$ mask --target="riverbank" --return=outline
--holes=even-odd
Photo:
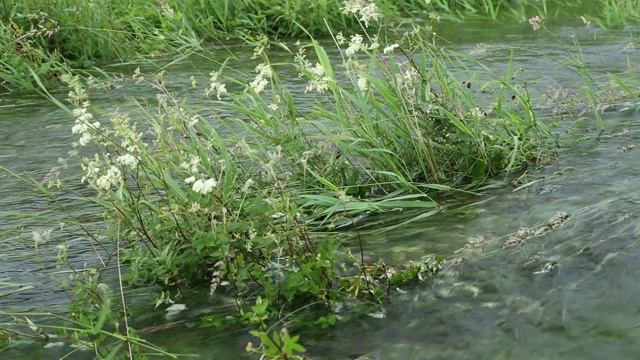
[[[602,1],[516,1],[496,0],[420,1],[408,0],[402,1],[377,0],[375,11],[362,0],[291,1],[226,1],[150,1],[146,0],[124,1],[116,0],[74,3],[12,0],[3,3],[0,26],[0,88],[34,91],[59,85],[59,76],[72,70],[78,73],[107,63],[136,61],[153,58],[164,54],[180,54],[185,56],[203,50],[203,44],[222,44],[232,39],[254,45],[268,38],[275,43],[283,39],[306,39],[309,35],[319,39],[341,31],[346,35],[359,32],[364,25],[373,29],[388,29],[417,22],[421,25],[442,19],[461,19],[476,16],[488,17],[496,20],[525,22],[535,16],[548,21],[571,12],[602,27],[619,25],[638,19],[638,10],[633,8],[632,2]]]

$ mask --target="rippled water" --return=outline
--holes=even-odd
[[[456,199],[446,212],[389,233],[367,235],[366,252],[382,256],[392,264],[418,259],[427,253],[462,259],[433,280],[396,293],[386,306],[383,320],[365,316],[322,332],[301,334],[313,357],[336,359],[598,359],[604,357],[633,360],[640,356],[640,256],[639,248],[640,158],[632,147],[640,138],[640,115],[631,111],[605,113],[607,131],[600,135],[560,151],[557,160],[532,172],[530,180],[541,180],[519,191],[507,184],[479,195]],[[572,89],[582,85],[578,76],[558,67],[577,38],[594,75],[605,72],[619,73],[627,68],[627,59],[640,59],[637,48],[638,28],[602,31],[558,24],[545,31],[532,32],[527,25],[470,21],[461,26],[442,27],[438,33],[453,43],[449,45],[470,53],[500,74],[506,69],[513,50],[513,65],[524,70],[522,76],[544,86],[559,84]],[[12,212],[35,213],[58,218],[48,199],[10,176],[0,177],[0,282],[19,283],[35,287],[0,299],[1,309],[64,310],[68,297],[48,275],[55,272],[55,245],[68,242],[71,260],[77,264],[96,263],[96,255],[89,241],[70,225],[59,231],[58,220],[49,218],[17,219]],[[0,96],[0,165],[41,181],[70,149],[72,118],[41,97],[16,94]],[[145,326],[178,322],[164,330],[147,331],[143,336],[172,352],[198,354],[204,359],[236,359],[244,355],[244,347],[250,339],[245,329],[200,329],[188,326],[188,321],[206,313],[227,311],[229,302],[196,294],[185,299],[190,309],[170,320],[160,311],[150,310],[144,289],[131,298],[141,316],[137,321]],[[219,67],[209,59],[193,58],[166,67],[168,88],[188,96],[196,106],[208,107],[207,99],[190,89],[192,75],[204,83],[208,72]],[[130,99],[153,105],[155,95],[147,89],[123,82],[123,87],[94,94],[94,104],[107,108],[135,106]],[[503,249],[506,240],[520,229],[543,225],[558,212],[568,213],[569,219],[562,226],[530,239],[519,246]],[[69,349],[46,349],[27,343],[18,343],[0,354],[1,359],[57,359]],[[62,203],[88,226],[100,226],[90,205],[65,198]],[[252,71],[251,49],[235,47],[218,50],[219,61],[231,53],[236,56],[238,70]],[[55,228],[49,241],[35,249],[32,232]],[[297,97],[304,97],[304,85],[291,72],[289,81]],[[485,241],[483,246],[457,252],[479,236]],[[272,62],[287,60],[288,55],[273,48]],[[113,68],[130,76],[135,66]],[[91,354],[76,352],[70,359],[92,358]],[[454,209],[469,203],[462,211]],[[8,288],[0,285],[0,294]]]

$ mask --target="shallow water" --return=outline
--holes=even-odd
[[[552,164],[536,169],[529,180],[542,180],[517,192],[509,183],[480,195],[458,198],[438,215],[383,234],[367,233],[366,251],[398,264],[432,253],[462,259],[433,280],[413,286],[384,306],[386,316],[382,320],[365,316],[329,330],[301,334],[313,358],[408,359],[595,359],[599,358],[634,359],[640,357],[640,307],[636,304],[640,294],[640,252],[637,247],[640,194],[640,159],[636,151],[621,151],[640,140],[640,115],[631,111],[606,113],[606,133],[562,150]],[[544,92],[547,85],[582,86],[578,76],[558,66],[577,37],[592,74],[625,71],[628,58],[638,59],[637,40],[640,29],[632,28],[611,31],[554,24],[550,32],[532,32],[528,25],[487,23],[477,20],[436,30],[455,47],[472,54],[499,74],[506,70],[513,49],[513,63]],[[55,245],[67,243],[73,264],[96,263],[96,254],[91,245],[72,225],[59,230],[58,220],[46,218],[18,219],[11,212],[34,213],[55,217],[50,201],[13,177],[0,177],[0,280],[34,287],[0,299],[0,308],[8,312],[28,308],[63,311],[68,297],[48,275],[55,272]],[[41,181],[70,149],[72,118],[39,96],[4,95],[0,99],[0,165]],[[209,298],[197,292],[185,299],[190,309],[168,320],[161,310],[152,311],[147,290],[129,290],[141,327],[174,323],[166,329],[143,332],[144,337],[174,353],[197,354],[204,359],[235,359],[244,356],[244,347],[250,339],[245,329],[199,329],[187,321],[203,314],[228,311],[230,304],[222,298]],[[191,98],[193,106],[205,108],[216,105],[191,88],[191,75],[204,84],[208,73],[218,67],[211,59],[193,58],[166,66],[168,88]],[[112,90],[94,93],[93,103],[106,108],[135,106],[130,99],[153,106],[155,93],[126,81]],[[559,211],[571,215],[565,224],[516,247],[501,249],[508,237],[520,229],[544,224]],[[21,341],[0,353],[2,359],[58,359],[69,348],[45,348]],[[251,72],[251,49],[234,47],[220,50],[214,57],[220,60],[234,53],[236,69]],[[91,206],[66,199],[65,205],[88,226],[100,226]],[[31,231],[40,231],[55,227],[48,242],[38,245],[37,257]],[[296,97],[304,97],[304,85],[292,71],[286,79]],[[487,243],[481,248],[456,252],[480,235]],[[287,53],[273,49],[272,62],[288,60]],[[111,70],[131,75],[135,66],[118,66]],[[69,359],[92,359],[91,353],[75,352]],[[547,263],[556,265],[548,272],[541,272]],[[0,294],[12,288],[0,285]],[[87,192],[79,184],[76,191]]]

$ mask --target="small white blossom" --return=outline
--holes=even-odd
[[[332,82],[331,78],[325,75],[325,69],[320,63],[316,63],[316,65],[307,69],[311,74],[309,83],[305,89],[305,93],[315,90],[322,94],[328,90],[329,86]]]
[[[120,171],[117,167],[113,166],[107,171],[107,174],[98,178],[96,181],[96,186],[101,190],[109,190],[113,186],[118,186],[122,181],[122,175]]]
[[[202,209],[199,203],[195,202],[193,204],[192,202],[190,209],[188,211],[191,213],[195,213],[201,210]]]
[[[252,89],[258,94],[264,90],[269,83],[268,79],[270,79],[273,75],[271,68],[268,64],[260,64],[254,69],[257,74],[254,80],[249,84]]]
[[[376,5],[373,1],[365,0],[345,0],[345,5],[342,11],[345,14],[352,14],[358,16],[358,19],[364,23],[366,27],[370,26],[369,21],[373,20],[374,21],[378,20],[381,16],[378,10]]]
[[[119,156],[116,161],[122,165],[125,166],[129,167],[133,170],[138,164],[138,159],[134,156],[131,154],[124,154],[126,155]]]
[[[226,84],[223,84],[217,81],[217,79],[219,75],[219,73],[213,70],[210,74],[210,83],[209,87],[205,90],[205,95],[208,96],[211,94],[215,93],[218,100],[221,100],[221,96],[227,93],[226,86]]]
[[[168,3],[163,1],[162,3],[161,1],[161,7],[163,15],[168,18],[172,18],[175,16],[175,12],[174,11]]]
[[[362,50],[363,48],[363,39],[362,35],[358,34],[351,36],[351,40],[349,46],[345,52],[347,56],[351,56],[355,54],[357,52]]]
[[[88,112],[87,108],[83,107],[79,108],[75,108],[72,112],[75,118],[79,121],[84,123],[88,123],[93,117],[93,115],[92,114]]]
[[[202,194],[207,194],[211,192],[217,185],[217,181],[214,179],[209,179],[205,180],[201,179],[197,180],[193,183],[192,190],[195,192]]]
[[[241,189],[241,192],[244,193],[248,193],[250,189],[255,183],[252,179],[248,179],[245,183]]]
[[[362,76],[359,76],[357,80],[357,84],[359,89],[363,92],[366,92],[368,89],[368,82],[366,78]]]
[[[380,46],[379,41],[377,36],[374,36],[372,40],[372,41],[368,47],[368,50],[375,50],[379,48]]]
[[[79,145],[81,146],[85,146],[89,144],[93,138],[93,136],[88,132],[84,132],[78,142]]]
[[[469,115],[474,118],[479,119],[484,119],[486,116],[486,114],[482,109],[478,108],[474,108],[469,111]]]
[[[180,164],[180,168],[184,169],[188,169],[192,174],[194,174],[198,173],[198,167],[201,162],[201,159],[196,155],[191,155],[190,161],[188,163],[184,162]]]
[[[196,125],[199,121],[199,117],[196,115],[192,116],[185,122],[185,123],[187,127],[192,127]]]
[[[196,179],[195,176],[191,176],[186,179],[185,178],[185,182],[186,184],[190,184],[194,182],[195,182]]]
[[[93,116],[88,110],[89,103],[87,101],[81,105],[83,106],[74,109],[73,114],[76,119],[75,124],[72,128],[72,134],[82,135],[81,136],[77,143],[81,146],[85,146],[91,142],[95,138],[88,130],[95,130],[100,127],[100,123],[96,121],[92,122]]]
[[[394,50],[399,47],[399,44],[393,44],[384,48],[383,51],[384,54],[388,54],[393,53]]]
[[[543,21],[539,16],[536,16],[529,19],[528,22],[532,27],[534,31],[536,31],[540,29],[542,25]]]

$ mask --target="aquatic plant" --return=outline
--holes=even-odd
[[[255,324],[263,345],[252,349],[267,355],[297,350],[295,336],[283,341],[286,333],[267,331],[266,321],[309,304],[331,311],[336,303],[359,301],[378,303],[392,287],[427,278],[442,266],[442,259],[427,257],[424,261],[397,267],[365,259],[363,239],[348,247],[313,230],[358,225],[367,213],[411,208],[424,210],[415,219],[435,214],[440,207],[429,196],[435,192],[479,184],[487,177],[514,170],[529,160],[552,135],[547,126],[536,119],[527,90],[513,82],[513,67],[501,78],[473,61],[474,68],[463,63],[471,60],[436,46],[429,30],[417,28],[397,43],[384,44],[366,33],[352,36],[349,42],[339,33],[334,40],[344,53],[343,64],[332,62],[318,41],[300,45],[291,63],[308,82],[307,93],[315,99],[312,106],[298,103],[279,80],[277,64],[271,64],[263,42],[259,44],[255,55],[265,61],[255,68],[255,76],[245,82],[225,77],[226,66],[212,72],[204,95],[227,101],[217,103],[227,110],[224,121],[220,115],[204,116],[170,93],[163,73],[148,75],[136,70],[131,80],[158,92],[157,111],[100,111],[91,104],[89,91],[78,76],[64,75],[75,123],[71,130],[76,137],[74,154],[95,153],[82,158],[82,182],[95,191],[95,197],[86,199],[102,207],[106,225],[104,247],[114,250],[119,263],[128,264],[124,279],[131,284],[156,283],[164,287],[156,305],[172,302],[188,287],[208,285],[211,293],[231,294],[241,317]],[[92,323],[101,316],[82,307],[72,313]],[[277,347],[280,341],[292,342],[288,350]],[[100,282],[81,282],[82,287]]]

